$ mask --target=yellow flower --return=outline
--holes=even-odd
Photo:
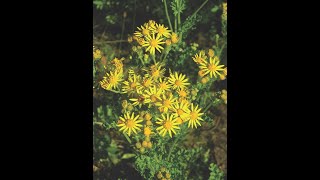
[[[142,130],[138,127],[142,127],[142,125],[140,124],[138,124],[144,120],[138,120],[139,116],[138,114],[135,118],[134,113],[133,111],[131,117],[129,112],[128,111],[125,115],[124,113],[124,117],[120,117],[120,121],[117,125],[118,127],[122,127],[118,130],[125,132],[123,133],[128,132],[126,133],[130,136],[132,131],[133,132],[136,134],[137,134],[137,130]]]
[[[156,106],[159,106],[159,110],[165,113],[168,112],[169,109],[172,109],[173,104],[177,102],[174,101],[176,101],[176,97],[175,99],[172,95],[168,97],[167,96],[163,94],[162,97],[161,101],[156,103]]]
[[[171,45],[171,41],[172,40],[168,39],[165,41],[167,46],[170,46]]]
[[[199,76],[201,77],[205,76],[205,74],[204,70],[200,70],[198,73]]]
[[[145,104],[150,102],[150,100],[146,99],[145,99],[144,95],[138,95],[138,97],[136,98],[132,98],[128,100],[132,101],[134,106],[139,106],[141,109],[141,106]]]
[[[152,131],[150,127],[145,127],[144,130],[144,135],[146,136],[150,136],[152,133]]]
[[[149,20],[147,24],[147,25],[149,28],[150,29],[154,31],[156,28],[157,23],[153,20]]]
[[[159,134],[164,137],[167,133],[168,132],[170,136],[171,138],[172,136],[172,131],[175,135],[176,133],[175,129],[181,129],[177,126],[179,125],[176,121],[176,119],[173,119],[173,115],[166,114],[166,117],[163,113],[162,116],[162,118],[158,118],[156,119],[160,121],[155,122],[160,125],[162,125],[155,130],[159,131]]]
[[[140,46],[138,46],[138,47],[142,46],[145,42],[146,41],[142,38],[137,38],[136,40]]]
[[[223,71],[223,73],[226,77],[227,75],[227,67],[225,67]]]
[[[138,27],[136,28],[140,31],[137,31],[133,34],[137,37],[144,37],[150,35],[150,28],[147,26],[141,26],[140,28]]]
[[[164,39],[159,37],[161,36],[157,35],[155,38],[155,34],[152,34],[152,37],[149,35],[146,36],[146,40],[142,46],[145,47],[147,47],[146,51],[149,51],[151,55],[155,55],[155,49],[157,49],[157,51],[161,53],[161,49],[165,49],[161,46],[159,45],[166,43],[162,41]]]
[[[194,57],[191,58],[195,61],[193,62],[196,62],[198,64],[205,62],[206,55],[205,57],[205,55],[201,50],[198,55],[197,53]]]
[[[205,113],[200,113],[201,108],[198,108],[198,104],[195,108],[192,102],[191,107],[191,109],[189,113],[189,118],[188,127],[192,126],[190,127],[193,128],[193,127],[197,128],[197,123],[200,127],[201,125],[200,123],[199,120],[203,121],[204,120],[200,117]]]
[[[167,80],[163,79],[165,78],[160,78],[159,80],[158,87],[161,91],[165,92],[166,91],[170,91],[171,86],[172,85],[168,84]]]
[[[177,92],[179,96],[179,97],[186,98],[189,93],[190,92],[186,89],[181,89],[177,91]]]
[[[123,62],[124,58],[118,59],[119,58],[115,58],[111,61],[112,65],[113,63],[116,68],[116,71],[121,72],[119,71],[123,72],[123,65],[122,60]]]
[[[146,113],[144,117],[147,121],[149,121],[153,118],[152,117],[150,113]]]
[[[191,84],[186,81],[188,81],[188,77],[187,79],[185,74],[184,76],[181,72],[179,76],[177,72],[176,71],[173,75],[171,72],[169,79],[168,78],[168,82],[171,84],[173,89],[183,89],[188,85],[189,85]]]
[[[225,70],[223,68],[224,65],[219,65],[219,61],[218,57],[211,58],[210,56],[210,60],[209,63],[205,62],[206,63],[201,63],[199,67],[199,68],[204,70],[205,74],[204,72],[205,76],[206,74],[210,74],[210,77],[214,76],[216,78],[218,73],[218,75],[221,75],[219,71],[223,72],[221,71]]]
[[[121,72],[116,72],[118,71],[113,72],[111,70],[109,74],[108,72],[105,77],[102,78],[105,78],[101,81],[100,82],[101,87],[104,89],[108,90],[118,88],[119,85],[122,80],[123,80],[122,77],[123,76]]]
[[[181,118],[182,121],[184,121],[188,119],[188,115],[190,112],[189,107],[188,109],[188,104],[186,103],[177,103],[173,105],[173,109],[172,107],[174,117],[178,117]]]
[[[152,78],[152,79],[157,80],[159,79],[157,78],[162,78],[164,74],[165,70],[166,69],[161,67],[164,66],[158,62],[158,63],[155,64],[151,66],[150,70],[150,74]]]
[[[179,103],[181,103],[185,104],[189,107],[191,103],[185,98],[180,98],[178,99]]]
[[[225,80],[226,78],[226,76],[222,74],[219,76],[220,80]]]
[[[147,75],[145,76],[144,77],[141,83],[142,87],[142,91],[143,90],[147,89],[153,85],[153,81],[152,78],[151,78]]]
[[[209,80],[209,78],[207,76],[203,78],[202,77],[201,82],[202,84],[206,84]]]
[[[171,36],[170,32],[172,31],[167,29],[169,28],[165,27],[163,26],[165,25],[157,24],[156,25],[156,32],[157,32],[159,36],[163,36],[167,38],[169,38]]]
[[[209,49],[208,53],[209,57],[214,57],[214,50],[213,49]]]
[[[144,94],[144,99],[145,97],[146,102],[153,103],[155,103],[159,101],[160,100],[161,100],[160,94],[161,96],[161,90],[156,88],[156,86],[152,86],[154,87],[151,87],[147,90],[146,90]]]
[[[101,52],[98,48],[97,50],[93,52],[93,55],[94,59],[100,59],[102,57]]]
[[[122,90],[124,93],[128,93],[130,95],[134,93],[136,93],[140,92],[141,86],[141,85],[138,81],[139,77],[134,74],[130,75],[129,76],[128,81],[123,82],[124,86],[123,85]]]
[[[130,44],[133,40],[133,37],[131,36],[128,37],[128,41]]]
[[[171,39],[172,43],[175,43],[173,44],[178,43],[179,39],[179,38],[177,34],[173,32],[171,36]]]

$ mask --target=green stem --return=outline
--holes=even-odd
[[[225,41],[224,43],[219,51],[219,55],[218,56],[220,60],[221,58],[221,54],[226,44]]]
[[[192,17],[196,15],[201,8],[202,10],[202,7],[209,1],[207,0],[205,1],[201,4],[201,5],[192,15]]]
[[[145,61],[141,58],[139,58],[143,66],[145,65],[144,62]]]
[[[166,17],[167,17],[170,29],[173,30],[172,27],[171,21],[168,13],[167,5],[166,0],[164,0],[164,2]]]
[[[123,19],[122,27],[121,38],[120,39],[122,40],[124,32],[125,26],[125,16]],[[120,56],[121,49],[122,41],[120,41],[119,50],[119,54]]]
[[[174,30],[176,34],[177,32],[177,16],[175,16],[174,20],[175,18],[174,23],[175,30]]]
[[[174,148],[178,140],[181,136],[178,136],[174,141],[169,151],[169,153],[167,159],[168,161]]]
[[[128,142],[131,144],[131,140],[130,139],[126,133],[123,133]]]
[[[168,51],[165,55],[163,59],[162,58],[162,62],[166,63],[166,61],[165,61],[167,56],[170,51]]]
[[[151,55],[153,60],[154,64],[156,64],[155,55]]]
[[[178,13],[178,31],[180,32],[179,35],[180,39],[182,37],[181,26],[181,20],[180,13]]]
[[[213,105],[211,101],[208,106],[203,110],[204,113],[207,112],[208,109]]]

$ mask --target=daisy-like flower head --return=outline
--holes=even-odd
[[[123,75],[122,72],[116,72],[118,71],[113,72],[111,70],[109,74],[108,72],[105,77],[102,78],[105,78],[101,81],[100,82],[101,87],[104,89],[108,90],[118,88],[118,87],[120,83],[123,79],[122,80]]]
[[[149,29],[153,30],[157,29],[156,28],[157,23],[153,20],[149,20],[147,24],[149,28]]]
[[[191,107],[189,114],[189,118],[188,127],[192,126],[190,127],[193,128],[193,127],[197,128],[197,123],[200,127],[201,125],[199,121],[201,120],[202,121],[204,120],[200,117],[205,113],[200,113],[201,109],[202,108],[198,108],[198,104],[195,108],[194,105],[192,102]]]
[[[93,54],[94,59],[100,59],[102,56],[101,51],[98,49],[94,51]]]
[[[144,135],[148,137],[149,136],[153,133],[150,127],[145,127],[144,130]]]
[[[173,89],[183,89],[188,85],[190,85],[190,83],[188,83],[188,77],[187,79],[185,74],[184,76],[181,72],[179,76],[177,72],[173,73],[175,74],[170,73],[169,82],[172,86]]]
[[[176,98],[175,98],[171,95],[172,96],[167,96],[163,94],[162,93],[162,97],[161,101],[156,103],[156,104],[154,105],[159,106],[159,110],[162,112],[167,113],[168,111],[168,110],[173,108],[173,104],[177,103],[176,102]]]
[[[215,54],[213,49],[209,49],[208,52],[209,57],[214,57],[214,53]]]
[[[147,90],[146,90],[144,94],[144,98],[145,98],[147,102],[151,103],[155,103],[161,100],[162,100],[160,96],[161,96],[161,92],[163,92],[155,86],[152,86],[154,87],[151,87]]]
[[[205,71],[203,70],[199,70],[198,73],[199,76],[201,77],[205,76]]]
[[[133,105],[135,106],[139,106],[141,109],[141,106],[145,104],[150,102],[150,100],[149,99],[145,99],[144,95],[143,94],[139,94],[141,95],[138,95],[138,97],[129,99],[131,101],[133,101]]]
[[[216,56],[213,58],[210,57],[210,61],[207,63],[208,62],[202,63],[201,62],[199,68],[203,70],[205,75],[208,74],[210,74],[210,77],[211,79],[213,75],[216,79],[217,77],[217,75],[221,75],[220,71],[221,72],[223,72],[224,68],[223,70],[224,65],[219,65],[219,60],[217,56]]]
[[[156,24],[156,28],[155,30],[158,34],[159,36],[163,36],[167,38],[169,38],[171,36],[170,32],[172,31],[167,29],[169,28],[165,27],[163,26],[165,25],[160,24]]]
[[[170,136],[171,138],[172,136],[172,131],[175,135],[176,133],[175,129],[181,129],[178,127],[179,123],[178,124],[171,113],[171,115],[167,114],[166,115],[162,114],[162,118],[157,118],[158,121],[156,123],[160,125],[162,125],[156,129],[159,133],[160,135],[164,137],[167,133],[168,132]]]
[[[153,86],[153,79],[150,77],[149,76],[147,73],[142,80],[141,84],[142,86],[142,91],[148,89],[148,88]]]
[[[134,93],[139,93],[141,89],[141,85],[138,80],[139,80],[139,77],[137,75],[133,74],[131,74],[130,76],[129,74],[128,81],[123,82],[124,86],[123,85],[122,90],[124,93],[128,93],[130,95]]]
[[[145,38],[146,40],[142,46],[144,47],[148,47],[146,49],[146,51],[149,51],[151,55],[155,55],[155,50],[156,50],[161,53],[161,49],[165,49],[161,46],[160,45],[165,43],[162,38],[158,35],[155,37],[155,34],[152,34],[152,36],[148,35]]]
[[[158,85],[157,83],[159,89],[164,92],[166,91],[170,91],[171,86],[167,81],[166,79],[162,78],[160,78],[159,81]]]
[[[128,111],[125,115],[124,113],[124,117],[120,117],[120,119],[117,125],[118,127],[122,127],[118,130],[128,134],[130,136],[132,132],[136,134],[137,134],[137,130],[142,130],[139,128],[143,126],[140,123],[144,120],[138,120],[139,116],[140,115],[134,116],[134,112],[133,111],[131,117],[129,112]]]
[[[179,39],[178,35],[177,34],[173,32],[171,36],[171,41],[173,44],[178,43]]]
[[[199,54],[197,54],[193,57],[192,58],[194,61],[195,62],[198,64],[205,62],[206,57],[204,52],[200,51]]]
[[[186,98],[188,96],[189,92],[189,90],[185,89],[179,89],[181,90],[177,90],[177,92],[179,96],[179,97],[184,98]]]
[[[160,78],[162,78],[164,74],[165,70],[166,69],[161,67],[163,66],[161,63],[157,62],[157,63],[153,65],[150,67],[150,71],[149,73],[152,79],[156,81]]]
[[[123,65],[122,60],[123,62],[124,58],[118,59],[119,58],[115,58],[111,61],[112,65],[113,63],[116,68],[116,71],[121,72],[119,71],[123,72]]]
[[[148,27],[147,23],[146,25],[139,27],[136,28],[140,31],[135,31],[134,35],[139,38],[148,36],[149,34],[150,36],[150,30],[152,30]]]
[[[173,105],[173,109],[172,107],[174,117],[179,117],[182,121],[186,121],[188,119],[190,111],[188,103],[181,102],[183,103],[177,103]]]

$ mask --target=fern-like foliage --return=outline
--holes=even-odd
[[[181,14],[183,11],[184,10],[186,9],[186,5],[185,0],[175,0],[171,2],[171,7],[175,16],[178,14]]]
[[[210,172],[210,175],[209,180],[223,180],[224,175],[222,171],[218,168],[216,164],[212,163],[211,163],[209,168]]]

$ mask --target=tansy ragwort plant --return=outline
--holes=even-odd
[[[132,45],[133,54],[129,59],[128,63],[124,63],[125,58],[115,58],[106,62],[104,68],[106,73],[99,82],[101,88],[114,93],[120,95],[122,108],[121,113],[117,114],[117,121],[108,127],[115,128],[124,135],[128,142],[132,145],[136,155],[135,167],[144,178],[150,179],[154,178],[163,179],[187,179],[189,171],[190,164],[200,153],[203,149],[185,149],[179,145],[190,131],[200,128],[204,122],[213,119],[206,115],[206,112],[211,106],[221,102],[226,102],[226,90],[216,93],[222,96],[208,104],[206,100],[201,100],[202,95],[204,99],[207,95],[197,93],[208,91],[211,86],[216,82],[226,79],[227,71],[226,66],[220,62],[220,57],[221,51],[218,56],[216,50],[210,49],[206,51],[201,50],[183,60],[193,63],[194,67],[198,72],[198,78],[189,79],[194,76],[193,74],[183,73],[177,70],[171,69],[168,63],[176,60],[167,58],[169,53],[180,53],[175,50],[181,46],[183,34],[185,30],[181,22],[181,14],[185,8],[185,0],[175,0],[171,1],[171,6],[174,13],[174,26],[172,26],[170,18],[168,14],[168,8],[166,0],[163,0],[165,10],[169,26],[150,20],[139,26],[128,40]],[[94,59],[101,59],[102,56],[100,50],[95,49],[93,53]],[[222,15],[222,19],[226,20],[226,12]],[[207,0],[201,5],[200,9],[206,4]],[[198,10],[191,17],[195,15]]]

